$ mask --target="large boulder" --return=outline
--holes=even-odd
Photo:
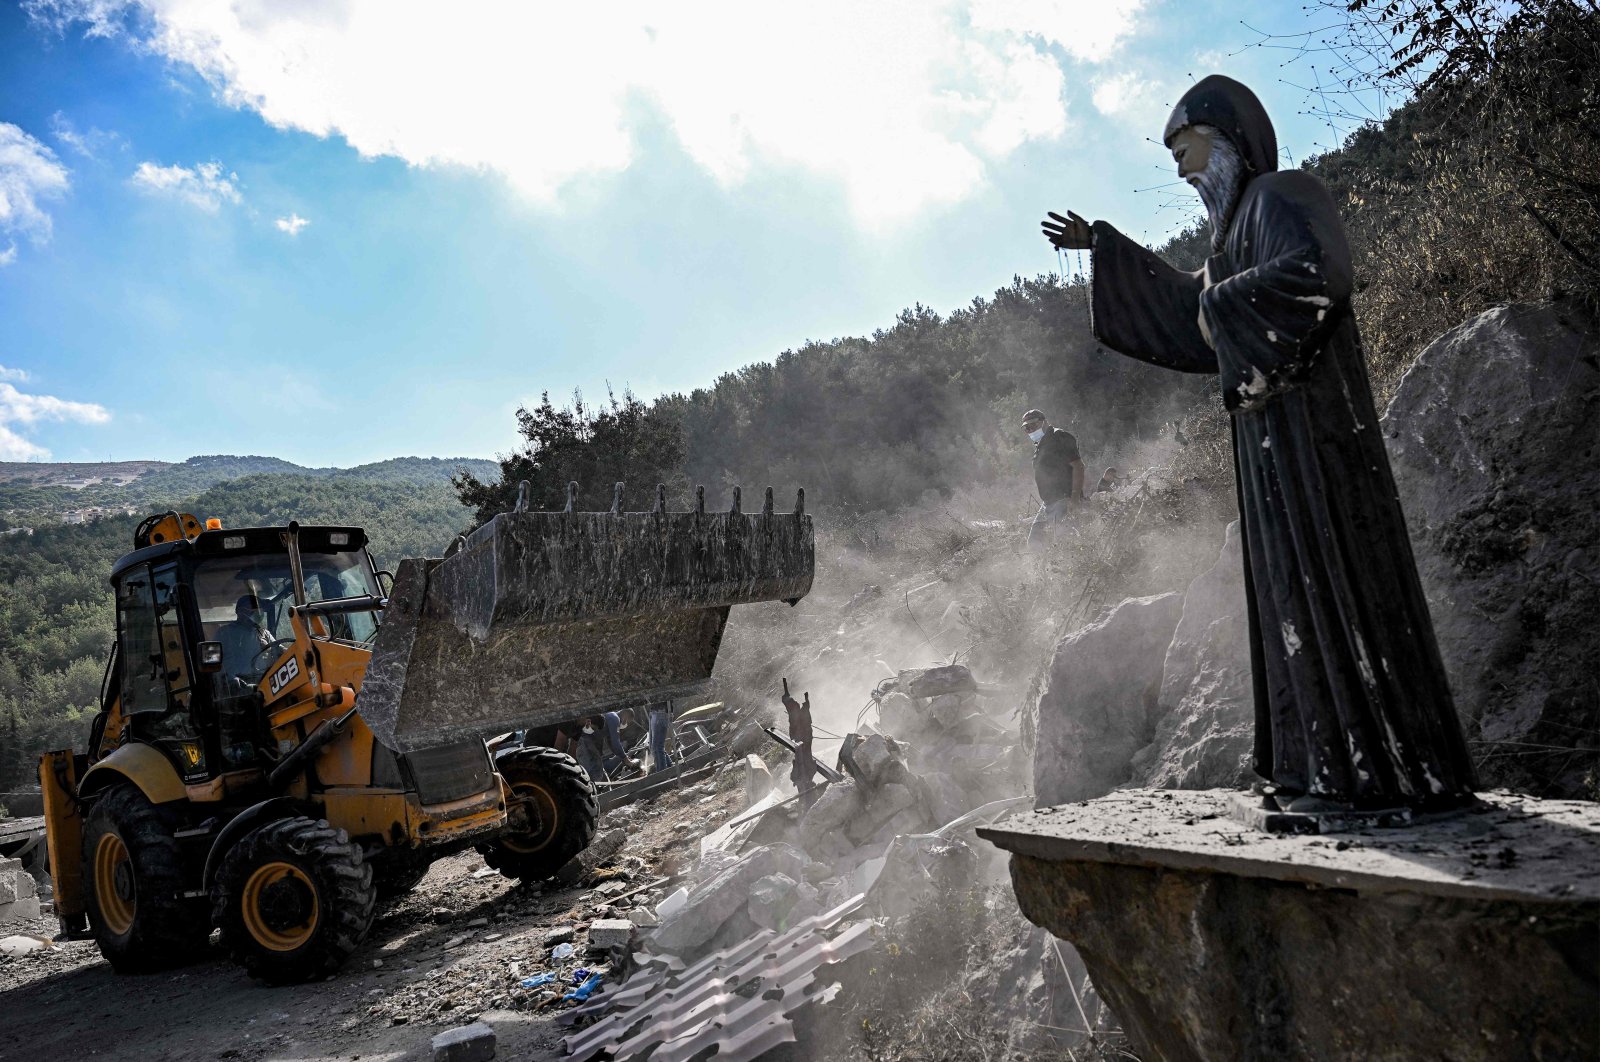
[[[1161,687],[1162,663],[1183,609],[1182,593],[1124,600],[1101,621],[1066,635],[1056,647],[1038,704],[1034,773],[1036,804],[1041,807],[1099,796],[1130,780],[1132,755],[1152,741],[1157,717],[1157,695]]]
[[[1406,373],[1384,418],[1383,429],[1437,636],[1459,710],[1478,752],[1484,785],[1504,785],[1554,795],[1594,798],[1600,755],[1600,687],[1593,678],[1600,640],[1600,429],[1600,381],[1594,326],[1563,307],[1512,305],[1487,312],[1434,340]]]
[[[1254,777],[1249,765],[1254,733],[1254,706],[1241,537],[1237,521],[1227,526],[1222,550],[1215,565],[1192,582],[1183,598],[1182,615],[1165,654],[1159,697],[1159,718],[1153,742],[1134,756],[1134,775],[1150,787],[1190,789],[1243,787]]]

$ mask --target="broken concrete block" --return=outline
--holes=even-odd
[[[944,694],[930,699],[927,712],[930,719],[939,726],[945,729],[955,728],[970,712],[966,698],[955,694]]]
[[[901,670],[892,682],[895,690],[913,697],[931,698],[942,694],[976,692],[977,684],[969,669],[963,665],[955,664],[922,669]]]
[[[434,1062],[485,1062],[496,1057],[496,1034],[489,1025],[479,1020],[467,1025],[448,1030],[433,1037],[432,1046]]]
[[[874,733],[856,743],[851,751],[851,756],[861,776],[869,786],[877,787],[884,784],[904,782],[906,773],[903,750],[894,740]]]
[[[660,920],[655,913],[645,906],[630,911],[627,918],[635,925],[641,928],[654,928],[660,925]]]
[[[750,888],[747,909],[752,920],[760,928],[777,931],[787,923],[787,917],[797,898],[800,885],[795,879],[781,873],[767,876],[754,882]]]
[[[926,811],[929,821],[937,827],[953,820],[971,809],[969,799],[963,788],[948,775],[940,772],[924,773],[917,781],[916,787],[922,796],[922,805]]]
[[[880,729],[896,735],[913,735],[925,725],[925,716],[911,697],[902,692],[890,692],[878,700],[878,719]]]
[[[544,940],[545,947],[552,947],[559,944],[571,942],[575,939],[576,932],[573,926],[560,926],[550,929],[546,934]]]
[[[799,839],[806,851],[825,861],[826,838],[841,832],[845,824],[858,818],[863,810],[863,801],[859,789],[851,782],[832,783],[807,811],[799,824]]]
[[[656,912],[658,917],[664,921],[672,917],[686,906],[688,902],[689,892],[688,888],[679,888],[660,902],[657,906]]]
[[[39,899],[30,897],[18,899],[6,904],[0,904],[0,924],[37,919],[41,916],[41,908]]]
[[[614,856],[622,848],[627,836],[625,829],[615,828],[595,838],[589,847],[567,862],[554,876],[557,883],[568,886],[576,884],[588,877],[599,865]]]
[[[773,789],[773,779],[771,770],[761,757],[753,753],[744,757],[745,808],[751,807],[761,800]]]
[[[755,881],[775,873],[782,873],[796,879],[802,876],[808,859],[790,845],[778,843],[754,849],[709,881],[697,887],[690,893],[682,907],[673,911],[670,917],[665,913],[672,898],[662,904],[662,924],[653,934],[652,947],[655,951],[686,955],[700,948],[714,937],[725,922],[745,908],[750,887]]]
[[[845,826],[845,835],[854,844],[859,845],[871,839],[882,826],[904,810],[912,807],[917,801],[916,795],[908,786],[900,784],[886,784],[880,788],[862,814]]]
[[[616,947],[627,947],[631,940],[635,926],[631,920],[624,918],[606,918],[593,921],[589,928],[589,943],[591,948],[597,950],[606,950]]]

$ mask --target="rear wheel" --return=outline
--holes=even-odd
[[[101,952],[119,974],[167,969],[194,959],[204,950],[209,933],[203,906],[184,899],[185,881],[178,843],[173,835],[177,817],[156,807],[133,785],[123,784],[105,791],[90,808],[84,826],[82,879],[86,886],[90,927]]]
[[[245,836],[224,859],[213,888],[213,921],[220,927],[224,948],[252,976],[274,984],[295,983],[327,975],[338,969],[360,944],[372,920],[376,895],[372,868],[344,830],[304,817],[293,817],[270,823]]]
[[[506,877],[535,881],[550,878],[592,841],[599,820],[596,790],[585,772],[573,758],[550,748],[529,748],[501,757],[495,764],[512,791],[509,825],[492,843],[478,846],[487,864]]]

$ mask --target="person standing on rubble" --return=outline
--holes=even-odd
[[[783,681],[783,691],[782,702],[788,715],[788,735],[797,745],[791,770],[791,779],[802,798],[813,789],[816,770],[812,748],[813,740],[813,728],[808,691],[804,695],[804,704],[798,702],[790,695],[786,677]]]
[[[1052,427],[1041,410],[1031,409],[1024,414],[1022,427],[1035,446],[1033,461],[1036,484],[1041,500],[1041,506],[1033,521],[1027,544],[1029,549],[1036,549],[1045,542],[1052,526],[1061,520],[1083,499],[1085,473],[1076,438],[1065,430]]]
[[[673,764],[667,750],[667,740],[670,732],[672,713],[671,700],[650,705],[648,727],[651,757],[651,773],[654,774],[671,768]]]

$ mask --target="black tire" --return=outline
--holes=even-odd
[[[301,816],[271,822],[244,836],[225,857],[212,889],[213,921],[220,929],[224,949],[252,976],[272,984],[290,984],[323,977],[337,970],[360,945],[372,921],[376,899],[373,869],[344,830]]]
[[[525,748],[501,757],[495,764],[515,795],[530,798],[525,812],[513,810],[511,824],[491,843],[477,846],[486,863],[506,877],[526,881],[540,881],[552,877],[573,857],[588,847],[596,832],[599,812],[596,790],[587,774],[575,759],[551,748]]]
[[[378,902],[385,902],[407,894],[423,880],[432,865],[430,860],[419,860],[402,857],[385,858],[374,855],[373,862],[374,885]]]
[[[179,817],[150,803],[141,791],[130,783],[111,787],[95,799],[85,819],[82,852],[82,874],[90,926],[101,953],[118,973],[137,973],[168,969],[195,960],[205,949],[209,933],[203,904],[183,898],[187,883],[178,842],[173,836]]]

